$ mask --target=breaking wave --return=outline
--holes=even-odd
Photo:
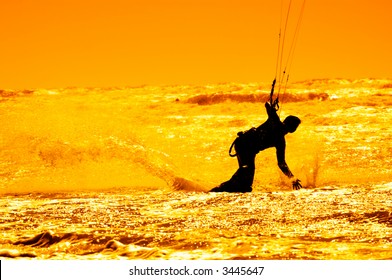
[[[0,89],[0,102],[2,98],[9,98],[13,97],[28,96],[34,94],[34,90],[19,90],[21,91],[13,90],[8,90]]]
[[[224,93],[219,93],[215,94],[202,94],[191,97],[184,101],[187,103],[202,105],[211,105],[226,102],[231,102],[240,103],[244,102],[255,103],[265,102],[269,96],[268,94],[246,94]],[[300,102],[314,100],[323,101],[328,99],[329,95],[326,93],[320,93],[313,92],[309,93],[296,94],[286,93],[281,96],[281,100],[284,100],[284,102]]]
[[[84,234],[68,233],[57,235],[53,235],[49,232],[44,232],[35,236],[27,238],[23,238],[15,242],[13,245],[26,245],[34,247],[50,247],[50,246],[58,243],[64,241],[71,241],[86,238],[90,236],[88,234]]]
[[[87,257],[94,254],[113,255],[135,259],[140,259],[161,258],[164,252],[155,248],[146,247],[149,243],[153,242],[153,239],[137,235],[129,237],[121,236],[113,239],[113,236],[99,236],[92,233],[88,234],[68,233],[60,233],[54,234],[49,231],[45,231],[32,237],[21,238],[12,244],[16,247],[12,249],[4,249],[0,250],[0,257],[9,258],[38,258],[36,252],[30,250],[33,248],[49,251],[49,255],[53,258],[59,257],[57,251],[61,248],[68,248],[68,252],[72,257],[72,253],[78,255]]]

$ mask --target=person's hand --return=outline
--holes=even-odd
[[[271,103],[271,107],[275,109],[275,111],[278,111],[279,109],[279,97],[277,97],[274,101],[270,100],[272,101]]]
[[[293,191],[294,190],[298,190],[302,188],[302,186],[300,182],[302,182],[298,179],[294,179],[292,182]]]

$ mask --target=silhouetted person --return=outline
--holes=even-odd
[[[237,154],[230,156],[236,156],[238,160],[239,168],[229,181],[223,183],[219,186],[212,189],[211,192],[251,192],[254,177],[255,167],[255,158],[257,153],[268,148],[276,147],[276,151],[278,166],[285,175],[292,180],[293,189],[297,190],[301,188],[300,180],[295,179],[285,160],[285,148],[286,144],[284,136],[288,133],[293,133],[297,128],[301,122],[299,118],[294,116],[288,116],[282,123],[274,107],[278,106],[278,102],[267,103],[265,105],[268,116],[267,121],[257,127],[244,132],[239,132],[237,137],[230,149],[230,154],[233,146]]]

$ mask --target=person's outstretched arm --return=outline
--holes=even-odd
[[[277,109],[276,111],[275,107],[271,106],[271,104],[267,102],[266,101],[265,105],[268,116],[268,118],[275,120],[279,120],[280,121],[279,117],[277,113]]]
[[[285,160],[285,143],[283,140],[282,143],[276,147],[277,157],[278,165],[280,169],[292,182],[293,189],[297,190],[301,188],[302,188],[302,186],[299,179],[296,179],[293,174],[290,170]]]

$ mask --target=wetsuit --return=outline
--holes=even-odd
[[[284,137],[288,132],[284,124],[280,120],[275,108],[272,107],[269,103],[265,103],[266,110],[268,115],[268,120],[258,127],[244,132],[239,132],[234,144],[239,167],[230,180],[223,183],[219,186],[212,189],[211,192],[251,192],[255,170],[255,158],[257,153],[268,148],[275,147],[279,167],[286,176],[292,179],[293,175],[285,162],[285,149],[286,143]]]

